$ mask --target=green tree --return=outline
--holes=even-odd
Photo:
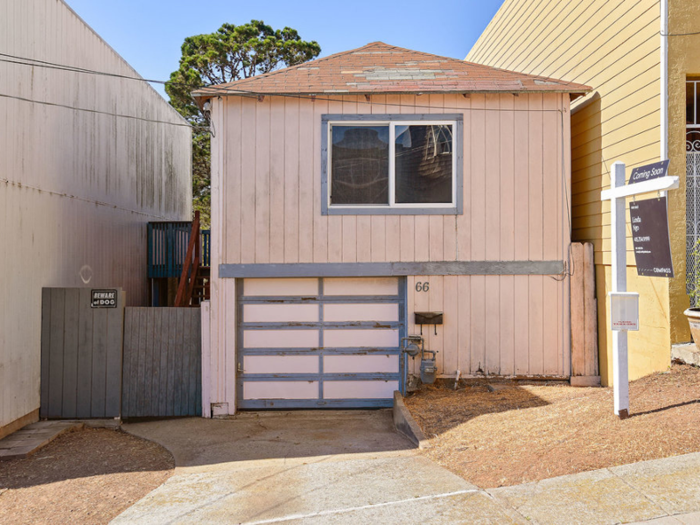
[[[322,50],[316,41],[303,41],[296,30],[286,27],[280,30],[274,30],[262,21],[253,20],[246,24],[237,26],[226,23],[215,33],[186,37],[181,49],[182,53],[178,70],[173,72],[165,89],[170,98],[171,105],[194,126],[193,139],[193,208],[199,211],[204,225],[210,225],[210,136],[207,129],[208,123],[190,94],[199,88],[238,80],[273,71],[278,68],[297,65],[317,57]]]

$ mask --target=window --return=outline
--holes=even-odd
[[[461,115],[323,115],[325,145],[324,149],[323,214],[461,214]]]

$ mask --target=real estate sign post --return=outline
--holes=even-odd
[[[614,413],[623,420],[629,413],[629,392],[627,330],[638,329],[638,294],[627,293],[626,227],[625,198],[679,188],[679,177],[667,176],[668,160],[663,162],[635,168],[630,178],[630,184],[626,185],[625,166],[624,162],[616,162],[612,165],[611,188],[601,192],[601,200],[611,200],[612,286],[611,299],[613,358]],[[635,256],[638,257],[637,244],[644,266],[640,275],[673,276],[669,247],[667,256],[665,251],[669,244],[665,196],[658,199],[663,204],[663,215],[660,211],[662,204],[648,205],[636,202],[630,207],[633,235],[639,238],[635,243]],[[653,225],[661,220],[663,225]],[[664,243],[664,227],[666,235]],[[635,234],[635,224],[638,228]]]

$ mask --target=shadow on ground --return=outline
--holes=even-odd
[[[424,431],[430,428],[428,438],[439,435],[480,416],[538,407],[549,405],[549,402],[527,390],[515,382],[502,380],[462,382],[457,390],[454,389],[454,381],[444,380],[432,385],[424,385],[420,391],[406,398],[406,404],[410,409],[411,413]]]
[[[196,418],[128,424],[123,427],[128,432],[161,444],[174,455],[177,467],[190,467],[233,462],[396,451],[413,449],[414,445],[394,430],[391,410],[345,410],[341,411],[306,411],[244,412],[230,419],[208,419]]]

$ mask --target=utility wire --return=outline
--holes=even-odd
[[[0,94],[0,97],[4,98],[20,100],[25,102],[57,107],[78,111],[130,119],[154,123],[164,124],[182,127],[193,128],[197,128],[197,126],[193,126],[185,123],[177,123],[134,116],[108,112],[97,110],[66,105],[62,104],[43,101],[5,94]]]
[[[72,72],[113,77],[151,83],[179,85],[189,87],[182,83],[149,79],[80,68],[22,57],[0,53],[0,55],[17,60],[0,59],[0,62],[4,62],[33,67],[43,67],[51,69],[58,69]],[[239,95],[252,97],[267,96],[276,96],[301,99],[310,99],[332,102],[348,102],[342,99],[324,97],[312,94],[278,93],[267,93],[237,88],[232,88],[228,86],[211,85],[200,88],[212,91],[214,95]],[[459,111],[485,111],[526,112],[559,112],[559,109],[490,108],[484,108],[441,106],[441,108]],[[379,103],[375,101],[357,100],[358,104],[372,105],[370,104],[398,107],[407,107],[403,104],[386,102]],[[436,106],[415,104],[411,107],[426,109],[437,109]],[[366,93],[347,93],[347,96],[355,96],[359,97]],[[80,110],[83,108],[72,108],[68,106],[62,106],[67,108]],[[375,93],[381,97],[387,93]],[[99,113],[97,110],[85,110]],[[59,105],[57,104],[46,103],[50,105]],[[183,126],[185,124],[172,124]],[[140,118],[138,117],[125,117],[130,118]]]

